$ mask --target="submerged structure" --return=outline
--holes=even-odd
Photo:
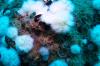
[[[99,0],[0,0],[0,66],[99,66],[100,64],[100,4],[99,6],[100,2]]]

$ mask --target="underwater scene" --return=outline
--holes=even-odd
[[[0,66],[100,66],[100,0],[0,0]]]

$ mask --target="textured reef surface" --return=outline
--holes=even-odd
[[[0,0],[0,66],[100,66],[100,0]]]

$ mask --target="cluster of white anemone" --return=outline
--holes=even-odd
[[[13,26],[10,25],[10,20],[8,16],[0,16],[0,40],[1,38],[0,43],[0,53],[1,57],[0,58],[0,62],[2,62],[4,66],[20,66],[20,60],[17,52],[12,48],[7,48],[8,45],[7,45],[5,37],[8,37],[14,41],[15,41],[15,47],[17,50],[18,51],[22,51],[26,53],[28,53],[33,47],[34,39],[29,35],[18,35],[18,31],[17,27]]]
[[[97,24],[97,25],[93,27],[90,31],[90,36],[92,41],[99,47],[100,47],[100,24]]]
[[[18,31],[17,27],[13,26],[10,25],[10,21],[8,16],[0,16],[0,36],[2,36],[0,41],[1,41],[2,44],[0,45],[7,47],[7,42],[6,44],[5,36],[6,36],[13,40],[14,42],[15,40],[15,46],[18,51],[19,51],[29,52],[33,47],[34,39],[29,35],[18,35]]]
[[[43,60],[46,61],[48,60],[49,56],[50,53],[48,48],[44,47],[41,47],[39,50],[40,55],[41,55]]]
[[[17,10],[19,11],[17,12],[23,16],[27,15],[26,14],[30,15],[34,12],[37,14],[35,15],[41,14],[42,15],[40,19],[41,19],[41,21],[45,22],[45,23],[50,25],[52,29],[53,30],[58,33],[64,33],[69,32],[74,25],[75,23],[74,24],[74,19],[72,13],[74,9],[74,6],[70,0],[61,0],[55,1],[53,0],[51,5],[47,6],[44,2],[43,0],[36,1],[32,0],[28,0],[24,2],[21,9]]]
[[[21,9],[17,10],[19,11],[17,12],[23,16],[27,15],[26,14],[30,15],[34,12],[36,12],[36,15],[40,14],[42,15],[40,19],[47,24],[50,24],[51,27],[55,32],[60,33],[65,33],[69,31],[70,31],[71,27],[75,26],[74,25],[74,19],[72,14],[74,7],[71,1],[69,0],[61,0],[55,1],[53,0],[53,3],[50,5],[49,6],[45,5],[44,1],[43,0],[39,1],[41,0],[36,1],[32,0],[26,0],[28,1],[24,1],[24,2]],[[6,44],[5,37],[5,36],[6,36],[15,41],[15,47],[18,51],[22,51],[26,53],[27,53],[34,47],[33,43],[34,45],[34,39],[29,35],[18,35],[18,29],[16,27],[12,26],[10,26],[10,21],[8,17],[7,16],[4,16],[0,17],[0,37],[1,35],[4,36],[2,39],[2,44]],[[10,64],[10,66],[19,66],[20,62],[17,52],[13,49],[12,48],[8,49],[5,47],[1,48],[3,47],[0,47],[0,54],[2,55],[1,60],[5,66],[8,66],[6,65]],[[49,50],[46,48],[41,47],[39,51],[44,60],[47,60],[49,55]],[[63,63],[62,62],[64,61],[62,61],[57,61],[53,63],[56,64],[59,62]],[[67,65],[66,66],[68,65],[64,62],[63,65]],[[53,64],[50,65],[53,66]]]
[[[92,3],[93,7],[98,10],[100,10],[100,0],[93,0]]]
[[[61,59],[58,59],[54,61],[48,66],[68,66],[67,62],[65,62],[65,61]]]
[[[18,36],[15,38],[16,48],[19,52],[22,51],[26,53],[27,53],[34,47],[33,42],[34,44],[34,39],[29,35],[20,35],[22,36]]]
[[[20,61],[19,57],[17,53],[14,49],[10,48],[9,49],[4,47],[0,47],[0,56],[1,54],[0,60],[3,64],[5,66],[20,66]]]

